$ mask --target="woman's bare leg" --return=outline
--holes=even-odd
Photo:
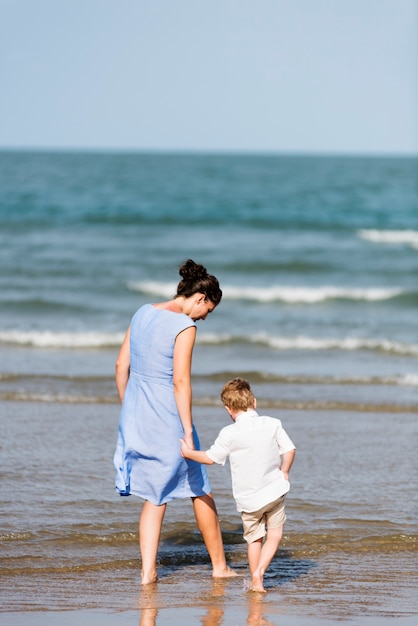
[[[163,521],[166,509],[166,504],[156,506],[148,501],[145,501],[139,521],[139,542],[142,564],[142,578],[141,582],[143,585],[156,582],[158,578],[156,566],[156,562],[161,531]]]
[[[198,527],[202,535],[212,563],[213,573],[213,577],[218,578],[236,576],[236,573],[227,565],[224,550],[220,526],[215,503],[211,493],[206,495],[192,498],[195,516]]]

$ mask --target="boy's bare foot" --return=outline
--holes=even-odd
[[[234,577],[238,575],[235,571],[228,566],[225,566],[225,567],[214,570],[213,571],[213,575],[212,573],[213,578],[223,578]]]
[[[262,593],[266,593],[266,591],[263,585],[263,579],[257,576],[253,576],[252,579],[250,587],[250,591]]]

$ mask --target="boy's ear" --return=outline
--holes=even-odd
[[[256,407],[257,401],[255,397],[254,399],[254,403],[253,408],[256,409]]]

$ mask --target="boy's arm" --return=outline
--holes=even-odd
[[[293,463],[295,455],[295,449],[294,449],[284,453],[281,457],[281,470],[286,480],[288,480],[289,476],[289,473]]]
[[[180,439],[181,446],[180,451],[183,458],[195,461],[202,464],[214,464],[214,462],[206,453],[206,452],[193,449],[187,446],[186,442],[182,439]]]

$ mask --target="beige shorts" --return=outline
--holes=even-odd
[[[285,503],[286,493],[277,500],[268,504],[261,509],[255,512],[241,512],[242,521],[244,530],[243,537],[248,544],[266,536],[266,528],[278,528],[284,525],[286,519],[285,510]]]

